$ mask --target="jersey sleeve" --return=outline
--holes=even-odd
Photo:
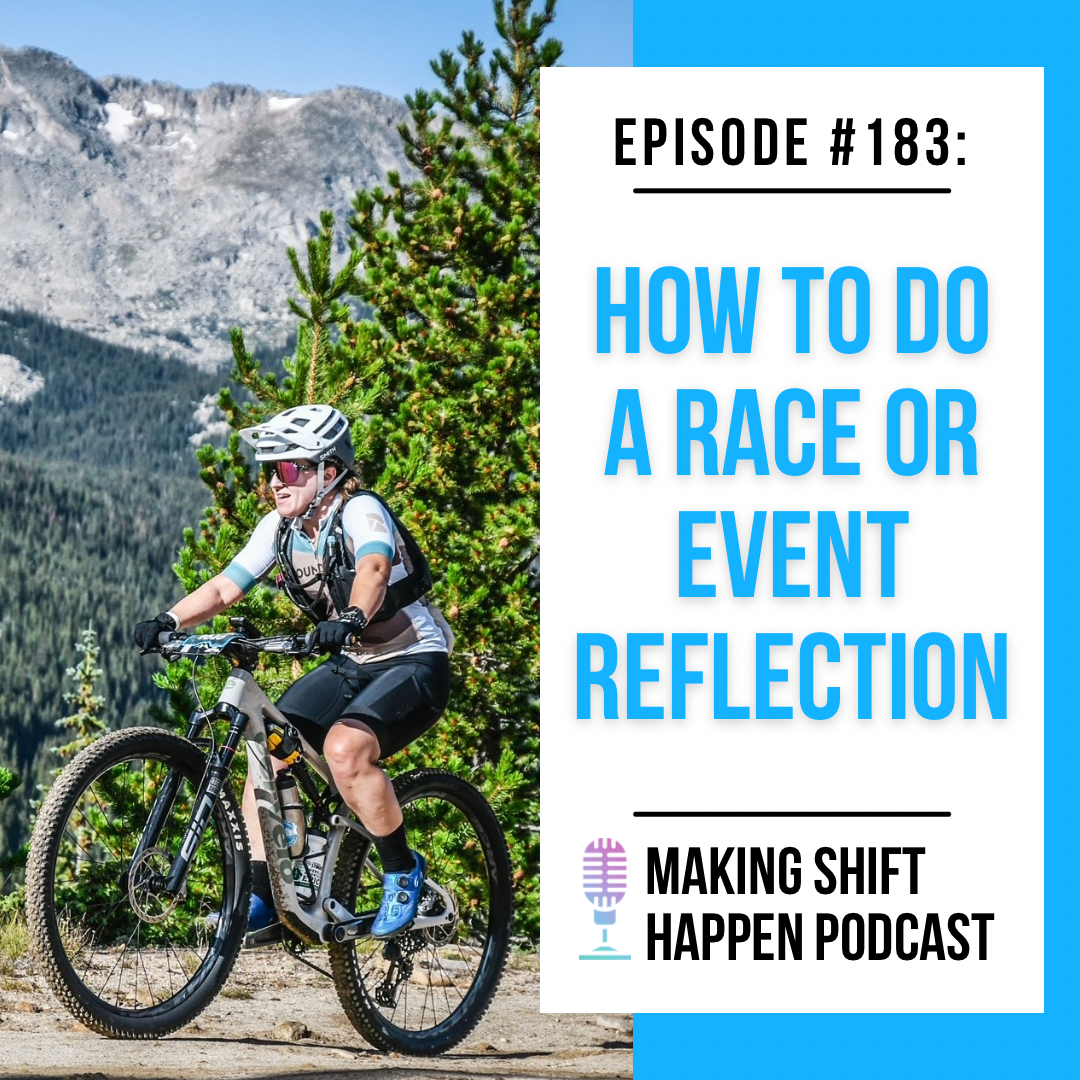
[[[280,517],[276,511],[271,511],[259,522],[248,542],[223,571],[223,575],[239,587],[246,594],[275,564],[275,539]]]
[[[347,502],[343,511],[342,525],[348,541],[353,550],[355,561],[369,554],[381,554],[392,560],[396,549],[396,538],[392,520],[378,500],[368,495],[358,495]]]

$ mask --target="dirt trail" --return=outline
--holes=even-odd
[[[224,991],[193,1024],[171,1037],[150,1043],[103,1039],[79,1025],[64,1011],[27,961],[20,961],[0,979],[0,1077],[61,1077],[79,1080],[207,1080],[266,1077],[281,1080],[317,1076],[322,1080],[379,1080],[538,1078],[584,1078],[602,1080],[633,1076],[632,1017],[579,1014],[546,1015],[539,1012],[539,973],[535,957],[513,960],[493,1004],[477,1029],[455,1051],[434,1059],[408,1058],[374,1051],[345,1019],[330,981],[276,949],[242,954]]]

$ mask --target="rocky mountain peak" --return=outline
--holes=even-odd
[[[294,322],[283,311],[292,283],[284,248],[304,244],[315,228],[320,209],[334,209],[343,230],[355,189],[382,183],[390,168],[408,172],[396,128],[408,115],[403,103],[375,92],[348,87],[302,96],[218,83],[198,91],[126,77],[92,78],[63,57],[35,48],[0,48],[0,263],[9,271],[0,277],[0,307],[26,308],[114,343],[168,352],[203,365],[219,365],[228,358],[227,329],[237,323],[266,340],[282,339]]]

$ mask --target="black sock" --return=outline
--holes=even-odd
[[[403,822],[394,832],[385,837],[372,837],[378,852],[384,873],[408,872],[412,870],[415,864],[415,859],[408,846]]]
[[[251,865],[252,877],[252,893],[258,896],[271,907],[274,906],[272,889],[269,876],[267,861],[252,861]]]

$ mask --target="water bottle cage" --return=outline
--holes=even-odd
[[[298,898],[301,904],[309,904],[314,902],[321,886],[326,854],[327,837],[317,832],[309,831],[304,854],[298,859],[294,860],[292,875],[294,883],[298,889]]]

